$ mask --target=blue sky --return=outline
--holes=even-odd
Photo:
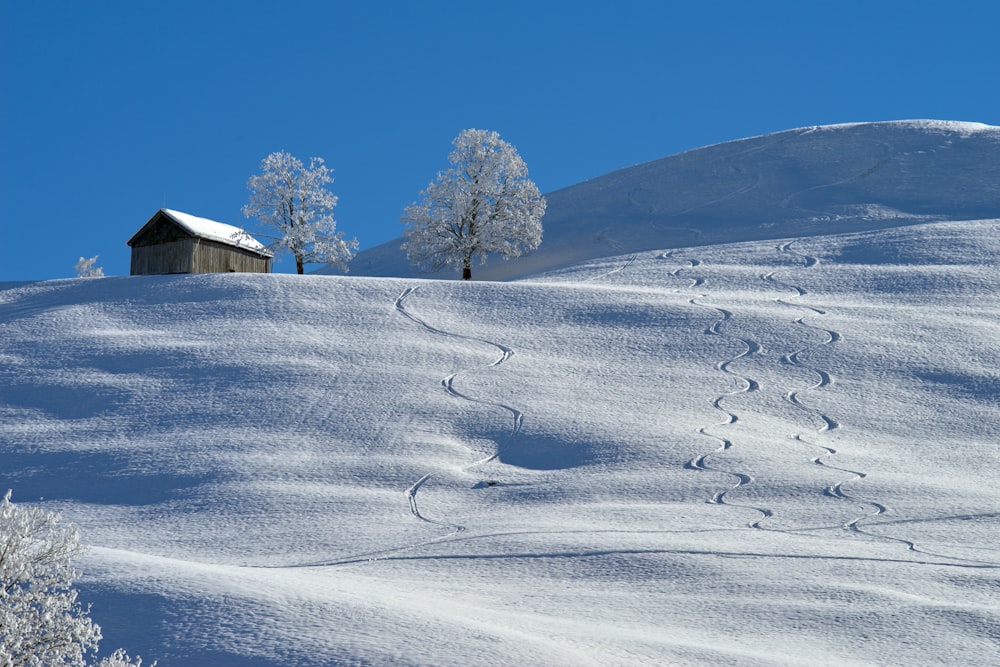
[[[698,2],[474,2],[168,1],[92,2],[0,0],[0,226],[5,244],[0,281],[68,278],[78,257],[96,255],[108,275],[128,275],[130,237],[161,205],[255,230],[240,212],[247,199],[246,181],[269,152],[285,150],[301,158],[321,156],[334,171],[338,226],[365,249],[400,236],[399,215],[445,164],[451,140],[463,128],[491,129],[516,146],[542,192],[550,192],[608,172],[704,145],[803,126],[843,122],[927,118],[1000,123],[1000,3],[990,1]],[[295,262],[285,258],[275,270],[292,273]]]

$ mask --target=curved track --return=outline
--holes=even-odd
[[[905,546],[910,551],[923,555],[982,566],[996,566],[993,562],[957,557],[920,548],[914,540],[880,534],[864,528],[863,522],[888,514],[889,508],[878,501],[849,493],[844,486],[866,479],[869,473],[831,465],[825,459],[838,453],[836,449],[810,440],[799,433],[793,433],[788,437],[805,445],[820,449],[823,453],[811,459],[814,464],[850,475],[850,478],[839,481],[824,488],[823,494],[832,498],[856,503],[867,509],[866,513],[843,524],[841,528],[874,540],[897,543]],[[783,363],[809,369],[817,378],[816,382],[808,387],[791,390],[786,394],[786,399],[795,407],[811,415],[816,421],[815,433],[818,437],[837,429],[841,426],[837,421],[821,411],[806,404],[802,399],[802,393],[830,386],[835,382],[830,372],[803,363],[799,357],[808,348],[802,348],[782,358]],[[815,307],[778,298],[776,302],[807,312],[793,320],[795,324],[823,333],[827,339],[818,346],[834,345],[842,340],[841,334],[837,331],[810,324],[803,319],[812,315],[826,315],[825,311]],[[778,251],[798,258],[806,269],[818,266],[818,258],[798,252],[792,248],[793,242],[784,242],[777,247]],[[790,298],[798,299],[809,294],[802,287],[777,280],[773,272],[762,275],[762,280],[795,292]],[[880,521],[879,525],[896,522]]]
[[[743,348],[738,353],[715,364],[716,369],[732,378],[735,389],[713,396],[709,401],[714,409],[722,413],[723,421],[700,427],[696,430],[698,434],[716,441],[719,446],[715,449],[697,456],[684,464],[684,469],[723,474],[733,479],[733,483],[726,488],[715,492],[706,502],[751,510],[760,515],[746,524],[751,528],[760,528],[760,522],[772,516],[774,512],[768,508],[734,502],[728,498],[730,493],[748,486],[754,482],[753,476],[744,471],[730,469],[710,462],[711,458],[734,447],[734,443],[730,438],[711,432],[717,428],[733,425],[739,421],[738,415],[724,407],[724,401],[729,397],[759,391],[759,382],[753,378],[734,371],[731,366],[741,359],[752,357],[760,351],[760,344],[751,338],[732,335],[726,331],[726,326],[733,318],[733,313],[723,308],[703,303],[698,300],[708,298],[708,294],[702,293],[688,299],[688,303],[713,310],[719,317],[703,333],[737,342]],[[687,267],[675,268],[668,273],[673,277],[681,277],[682,272],[702,265],[699,260],[689,260]],[[687,289],[693,289],[705,284],[705,277],[694,277]],[[671,251],[660,254],[660,259],[668,260],[673,259]]]
[[[405,302],[418,288],[412,287],[405,289],[395,301],[395,308],[400,314],[434,334],[451,338],[477,342],[497,348],[500,352],[500,356],[484,368],[497,367],[512,357],[514,353],[512,349],[497,342],[488,339],[449,332],[433,326],[407,309]],[[501,403],[469,396],[456,389],[454,382],[459,373],[452,373],[441,380],[440,385],[450,396],[473,403],[494,407],[509,412],[512,418],[511,430],[507,437],[512,437],[518,433],[523,423],[523,413],[514,407]],[[421,513],[417,501],[417,494],[420,488],[436,474],[428,473],[423,476],[405,491],[411,512],[417,519],[450,528],[455,532],[461,532],[466,529],[462,525],[429,518]],[[497,456],[497,452],[463,467],[464,470],[469,470],[494,460]]]

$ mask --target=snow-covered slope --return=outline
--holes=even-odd
[[[13,488],[15,502],[40,502],[77,524],[92,548],[83,561],[82,595],[105,630],[105,643],[171,665],[997,664],[1000,660],[1000,491],[992,477],[1000,462],[1000,308],[997,269],[1000,221],[931,223],[873,232],[638,253],[553,272],[544,281],[495,283],[278,275],[225,275],[113,278],[4,285],[0,294],[0,486]]]
[[[1000,218],[1000,128],[974,123],[923,120],[840,125],[804,128],[701,148],[618,171],[548,194],[542,246],[532,255],[506,263],[498,259],[474,270],[475,279],[502,280],[525,277],[552,268],[620,254],[748,240],[773,239],[875,229],[937,220]],[[351,274],[363,276],[417,276],[399,249],[402,238],[359,253],[350,266]],[[441,278],[457,277],[442,273]]]
[[[531,280],[470,283],[399,278],[231,274],[87,279],[0,285],[0,492],[12,488],[14,502],[39,502],[78,525],[91,550],[81,561],[81,596],[105,631],[104,645],[174,665],[1000,665],[1000,491],[993,472],[1000,466],[1000,219],[995,129],[963,124],[905,123],[822,128],[723,144],[609,175],[550,196],[548,250],[521,264],[496,264]]]

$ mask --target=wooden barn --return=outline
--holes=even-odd
[[[161,209],[127,242],[131,249],[131,275],[232,272],[270,273],[273,255],[260,243],[240,228],[168,209]]]

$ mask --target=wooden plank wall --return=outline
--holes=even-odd
[[[270,273],[270,259],[239,248],[202,239],[196,239],[191,273],[237,272]]]
[[[191,261],[195,239],[189,238],[182,240],[150,246],[133,246],[131,258],[131,275],[149,275],[191,272]]]
[[[131,275],[146,275],[186,273],[242,272],[261,273],[270,273],[270,259],[239,248],[203,239],[188,238],[183,240],[150,246],[132,247]]]

